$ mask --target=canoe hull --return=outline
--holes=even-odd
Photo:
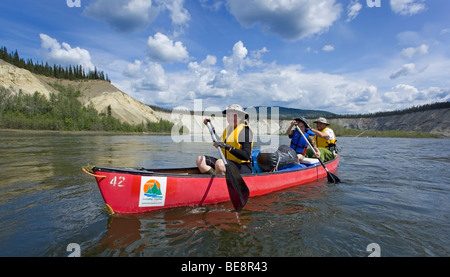
[[[142,169],[120,168],[94,167],[92,170],[103,198],[109,210],[113,213],[141,213],[159,209],[183,206],[196,206],[230,201],[225,176],[198,174],[186,174],[174,173],[170,170],[163,172],[156,170]],[[244,174],[242,176],[250,191],[250,198],[286,188],[301,185],[322,178],[326,178],[327,174],[322,165],[318,164],[313,166],[296,170],[272,172],[274,173]],[[337,169],[339,161],[339,154],[334,160],[325,164],[329,171],[333,172]],[[195,169],[174,169],[173,172],[193,171]]]

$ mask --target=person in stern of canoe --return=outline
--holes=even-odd
[[[241,173],[252,173],[251,160],[251,155],[253,147],[253,134],[250,128],[247,124],[248,115],[239,104],[231,104],[222,112],[225,114],[228,125],[223,132],[221,139],[217,142],[214,143],[215,148],[220,147],[229,164],[232,163],[238,168]],[[199,156],[196,161],[196,163],[201,173],[216,174],[220,175],[225,174],[226,170],[224,162],[220,159],[210,156]],[[210,118],[205,118],[204,123],[208,122]]]
[[[314,137],[315,134],[310,130],[310,125],[309,127],[308,122],[305,118],[302,117],[292,120],[286,132],[288,136],[291,140],[290,147],[296,151],[300,163],[306,156],[308,145],[301,133],[294,126],[298,126],[305,136],[310,143],[316,150],[317,155],[314,156],[319,159],[320,153],[315,144]]]
[[[314,139],[317,146],[321,153],[321,160],[325,162],[332,159],[337,155],[336,142],[337,140],[334,132],[329,126],[330,124],[325,117],[320,117],[314,121],[317,129],[311,128],[311,131],[315,134]],[[309,149],[307,155],[311,155],[310,150]]]

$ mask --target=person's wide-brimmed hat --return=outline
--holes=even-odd
[[[330,124],[327,120],[327,119],[323,117],[319,117],[318,119],[313,122],[316,123],[322,123],[327,125],[331,125]]]
[[[307,119],[303,117],[301,117],[293,119],[298,122],[302,122],[304,123],[306,128],[310,129],[310,127],[308,123],[308,120]]]
[[[249,116],[247,112],[244,111],[242,107],[238,104],[232,104],[228,106],[223,112],[223,114],[226,114],[227,111],[231,111],[240,113],[245,115],[245,119],[248,119]]]

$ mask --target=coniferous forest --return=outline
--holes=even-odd
[[[103,71],[98,71],[96,67],[94,70],[90,70],[86,73],[85,69],[80,65],[72,65],[64,67],[60,65],[50,65],[47,63],[36,63],[29,59],[26,61],[19,56],[17,50],[9,54],[7,48],[3,46],[4,47],[0,47],[0,59],[1,59],[17,67],[25,69],[33,73],[45,76],[59,79],[76,80],[102,80],[110,82],[110,81],[106,73],[106,76]]]

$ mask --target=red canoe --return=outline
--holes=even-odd
[[[197,168],[153,169],[94,167],[90,170],[83,169],[86,173],[95,177],[99,188],[106,205],[111,213],[139,213],[166,208],[185,206],[195,206],[230,201],[225,175],[212,175],[200,174]],[[275,191],[304,184],[318,179],[327,177],[327,173],[322,165],[318,163],[310,166],[300,165],[278,171],[249,174],[241,174],[250,191],[250,197],[260,196]],[[336,171],[339,163],[340,154],[334,159],[324,164],[330,173]]]

